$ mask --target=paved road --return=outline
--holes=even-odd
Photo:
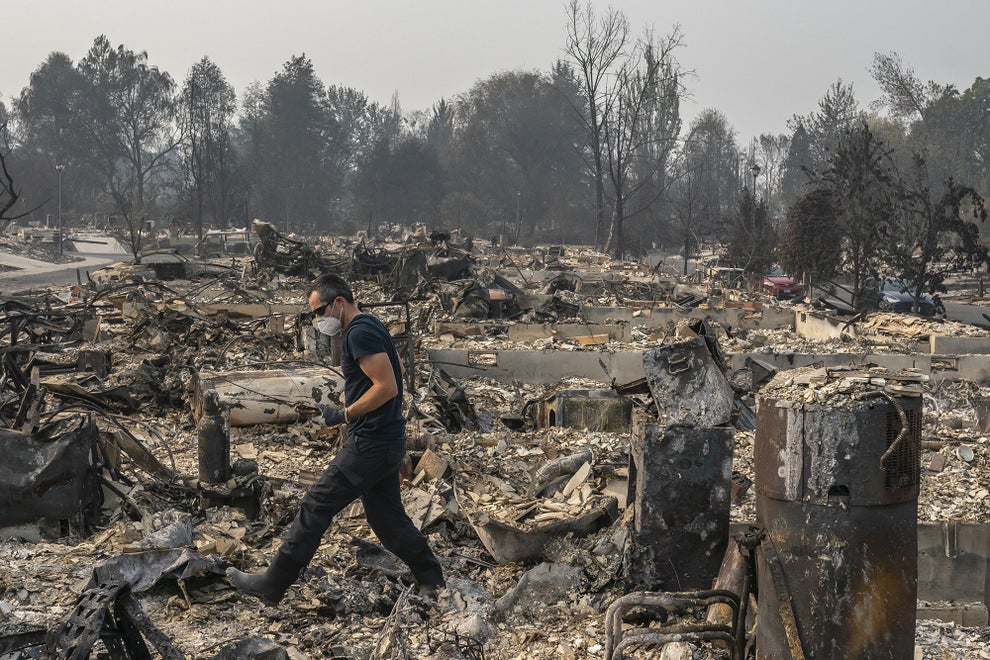
[[[70,285],[87,279],[87,273],[113,263],[130,259],[128,254],[94,254],[78,253],[82,260],[63,264],[55,264],[38,261],[14,255],[0,253],[0,264],[14,267],[18,269],[0,272],[0,295],[8,295],[48,286]]]
[[[966,323],[978,326],[986,329],[990,329],[990,311],[990,307],[959,303],[945,302],[946,313],[946,317],[950,320]]]

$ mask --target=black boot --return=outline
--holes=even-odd
[[[229,582],[240,591],[257,597],[271,605],[275,605],[280,602],[290,585],[298,578],[303,566],[279,553],[272,563],[264,573],[248,574],[232,567],[226,569],[226,576]]]

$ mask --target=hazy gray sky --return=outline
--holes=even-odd
[[[195,61],[206,55],[217,63],[240,95],[250,81],[268,81],[293,54],[306,53],[324,83],[349,85],[386,104],[396,90],[404,110],[426,109],[441,97],[450,98],[493,72],[517,69],[546,69],[563,53],[565,14],[563,0],[210,0],[140,3],[133,0],[0,0],[5,23],[0,81],[0,95],[7,102],[28,83],[31,72],[54,50],[64,51],[76,62],[85,55],[97,35],[106,34],[112,44],[148,52],[150,62],[169,72],[180,84]],[[875,52],[897,51],[922,79],[954,84],[962,91],[978,76],[990,77],[990,45],[985,34],[990,23],[990,0],[693,0],[628,0],[610,3],[626,12],[636,33],[651,25],[662,35],[680,23],[687,44],[677,55],[683,66],[698,75],[687,83],[694,98],[681,106],[686,125],[701,108],[719,108],[737,131],[740,145],[761,132],[783,132],[790,116],[812,112],[830,84],[839,78],[852,83],[862,107],[879,95],[868,73]],[[610,4],[595,0],[602,11]]]

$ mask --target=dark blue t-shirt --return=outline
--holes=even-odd
[[[345,381],[345,405],[349,405],[358,400],[372,385],[372,381],[361,369],[358,363],[359,358],[380,353],[386,353],[392,366],[398,389],[396,396],[373,411],[350,420],[347,429],[348,436],[360,438],[369,447],[394,445],[397,441],[404,443],[405,422],[402,413],[403,385],[399,358],[388,330],[376,317],[363,313],[354,318],[342,335],[341,365]]]

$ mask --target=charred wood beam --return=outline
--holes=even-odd
[[[125,623],[133,628],[146,638],[159,653],[163,660],[183,660],[184,656],[172,643],[168,637],[158,628],[154,624],[144,611],[129,589],[125,589],[118,597],[115,607],[115,612],[119,623]]]
[[[13,428],[20,429],[27,433],[38,427],[39,404],[43,396],[43,389],[40,393],[37,384],[31,383],[25,391],[12,424]]]
[[[14,356],[16,352],[10,351],[5,351],[3,355],[3,369],[5,374],[10,380],[14,386],[14,389],[19,392],[23,392],[30,386],[30,379],[17,363]]]
[[[9,658],[32,657],[17,653],[33,647],[42,646],[45,642],[48,633],[45,628],[32,628],[30,629],[11,633],[0,636],[0,657]]]

